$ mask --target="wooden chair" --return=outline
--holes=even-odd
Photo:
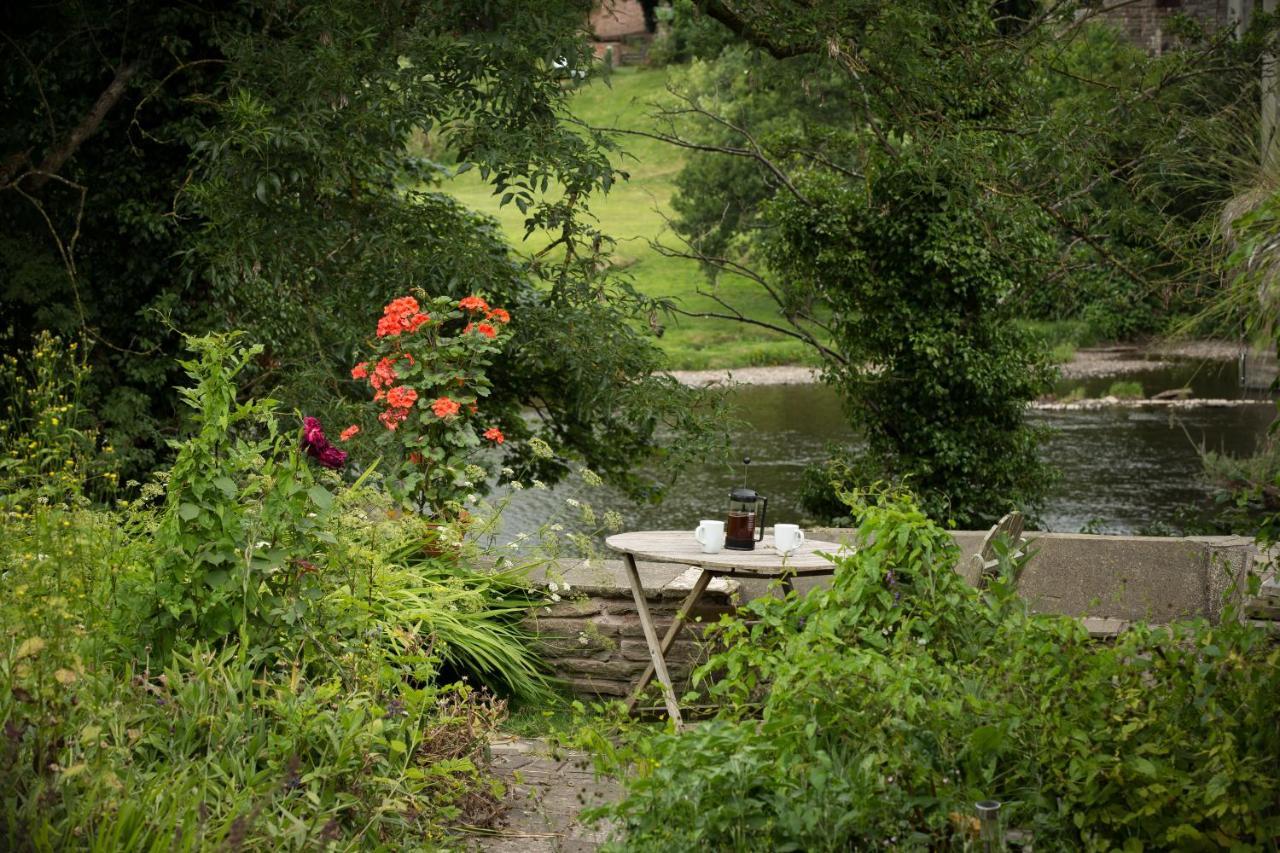
[[[1025,520],[1022,513],[1014,511],[1005,515],[987,533],[978,552],[970,557],[962,569],[962,573],[968,582],[980,589],[985,589],[997,574],[999,570],[998,552],[996,543],[1002,539],[1008,543],[1011,550],[1011,555],[1016,559],[1023,555],[1027,540],[1022,536]]]

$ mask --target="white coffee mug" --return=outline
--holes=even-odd
[[[798,525],[792,524],[777,524],[774,528],[774,542],[776,550],[783,555],[789,555],[795,553],[804,544],[805,535]]]
[[[694,532],[695,539],[701,544],[703,553],[719,553],[725,545],[725,525],[723,521],[715,520],[702,520]]]

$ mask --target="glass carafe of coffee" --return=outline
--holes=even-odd
[[[725,532],[725,548],[738,550],[754,550],[755,544],[763,539],[767,504],[767,498],[744,486],[733,489],[730,493],[729,509]]]

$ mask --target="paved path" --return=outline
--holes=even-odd
[[[618,797],[619,789],[613,782],[596,780],[586,753],[554,749],[543,741],[513,737],[497,738],[492,744],[492,769],[508,786],[507,809],[503,826],[492,835],[475,835],[470,846],[475,850],[503,853],[542,853],[546,851],[564,851],[571,853],[596,850],[606,838],[607,826],[583,826],[576,818],[581,809]]]

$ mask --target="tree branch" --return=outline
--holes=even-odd
[[[106,116],[122,97],[129,81],[140,67],[136,62],[123,65],[118,69],[114,78],[80,122],[65,138],[46,155],[38,168],[32,172],[29,186],[32,191],[37,191],[53,176],[57,174],[82,143],[96,132]]]

